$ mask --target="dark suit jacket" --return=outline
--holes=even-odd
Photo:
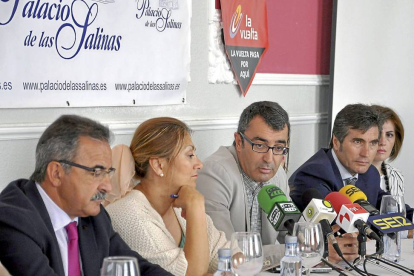
[[[13,276],[51,276],[55,275],[64,276],[64,271],[59,248],[49,215],[34,182],[21,179],[9,184],[0,195],[0,261]],[[97,216],[91,217],[79,218],[78,224],[80,253],[82,260],[82,267],[84,276],[99,276],[103,260],[106,256],[132,256],[138,259],[141,275],[171,275],[159,266],[150,263],[136,252],[132,251],[129,247],[113,229],[108,215],[102,206],[101,211]]]
[[[344,185],[338,168],[334,160],[330,149],[321,149],[293,173],[289,180],[290,192],[290,196],[299,209],[303,211],[307,207],[302,205],[302,195],[307,189],[314,188],[320,191],[323,196],[324,197],[332,191],[339,191]],[[367,200],[379,210],[381,205],[382,195],[390,194],[380,189],[380,176],[376,168],[371,165],[367,172],[363,174],[358,174],[358,179],[355,185],[357,187],[366,194]],[[411,218],[413,210],[406,204],[407,212],[407,217]]]

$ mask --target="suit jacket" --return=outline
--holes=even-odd
[[[0,260],[13,276],[51,276],[55,275],[64,276],[64,271],[60,251],[48,212],[36,187],[35,182],[21,179],[9,184],[0,195]],[[101,211],[97,216],[80,218],[78,222],[79,242],[79,248],[82,261],[83,276],[100,276],[100,269],[104,258],[108,256],[132,256],[137,258],[142,276],[147,275],[172,275],[160,267],[150,263],[128,247],[128,246],[113,229],[108,215],[101,205]]]
[[[303,193],[308,189],[315,188],[320,191],[323,196],[324,197],[332,191],[338,191],[344,186],[341,175],[332,155],[331,149],[321,149],[294,172],[289,179],[290,195],[293,201],[302,212],[307,206],[303,206],[301,198]],[[380,177],[377,169],[371,165],[365,174],[358,174],[358,179],[355,185],[357,187],[366,194],[367,200],[379,210],[381,204],[382,196],[389,194],[380,188]],[[413,210],[406,204],[407,212],[407,216],[411,219]]]
[[[222,146],[212,155],[205,160],[203,168],[199,173],[197,181],[197,189],[205,196],[205,202],[206,212],[211,218],[216,228],[221,231],[225,232],[229,241],[233,232],[239,232],[250,231],[250,216],[247,207],[247,198],[242,176],[238,162],[236,151],[234,146],[226,147]],[[280,243],[284,243],[284,235],[275,231],[273,227],[269,222],[266,215],[262,210],[262,245],[275,244],[277,237]],[[269,182],[281,188],[284,193],[289,195],[286,172],[280,167],[276,174]]]

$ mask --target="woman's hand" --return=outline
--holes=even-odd
[[[178,192],[178,198],[173,201],[172,206],[175,207],[182,208],[182,217],[186,219],[188,212],[203,213],[205,214],[204,197],[202,194],[197,191],[194,187],[188,186],[182,186]]]

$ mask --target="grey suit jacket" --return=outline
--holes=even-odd
[[[214,153],[204,161],[204,168],[200,171],[197,183],[197,189],[204,195],[205,199],[206,212],[212,219],[216,228],[226,233],[226,237],[230,240],[232,232],[241,232],[250,231],[250,220],[249,212],[247,208],[247,198],[240,168],[235,148],[234,146],[226,147],[222,146]],[[267,220],[267,216],[262,210],[262,245],[275,244],[277,240],[278,234]],[[289,190],[285,171],[280,167],[276,174],[269,182],[281,188],[288,198]],[[284,242],[284,238],[280,241]]]

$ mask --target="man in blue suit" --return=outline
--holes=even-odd
[[[346,105],[347,106],[339,112],[335,120],[332,132],[332,138],[330,144],[330,149],[321,149],[298,169],[292,175],[289,180],[290,190],[290,195],[295,204],[302,210],[306,207],[302,205],[301,198],[303,192],[310,188],[317,188],[324,197],[332,191],[338,191],[347,184],[353,184],[366,194],[368,201],[379,209],[382,196],[386,193],[380,189],[380,177],[378,171],[371,165],[378,148],[380,133],[382,128],[383,120],[381,116],[373,109],[369,106],[361,104]]]
[[[317,188],[324,197],[331,192],[338,191],[347,184],[353,184],[366,194],[368,201],[378,209],[380,208],[382,196],[389,193],[384,192],[380,187],[380,177],[378,171],[372,164],[374,158],[377,152],[383,122],[383,118],[371,107],[363,104],[352,104],[345,107],[336,116],[332,132],[332,136],[329,149],[321,149],[293,173],[289,180],[290,191],[290,195],[294,203],[303,211],[305,207],[302,202],[302,194],[307,190],[311,188]],[[345,239],[338,239],[338,242],[347,259],[352,260],[357,257],[356,239],[348,235]],[[330,260],[339,261],[340,259],[330,247]],[[413,210],[407,204],[407,217],[411,218]]]
[[[108,215],[101,204],[107,193],[111,191],[110,177],[114,171],[111,165],[111,150],[109,143],[111,134],[108,128],[95,121],[74,115],[63,115],[47,128],[39,140],[36,150],[36,166],[30,180],[20,179],[9,184],[0,195],[0,261],[13,276],[95,276],[100,275],[100,270],[104,258],[110,256],[132,256],[137,258],[141,275],[171,275],[159,266],[150,263],[129,247],[113,229]]]
[[[332,191],[338,191],[347,184],[353,184],[366,194],[368,201],[379,209],[382,197],[386,193],[380,189],[380,177],[376,168],[371,165],[377,152],[383,120],[377,112],[369,106],[361,104],[348,105],[337,114],[332,131],[332,136],[329,149],[321,149],[293,173],[289,180],[290,191],[290,195],[295,204],[303,211],[306,206],[302,203],[302,194],[307,190],[311,188],[317,188],[324,197]],[[357,257],[357,240],[351,235],[346,235],[344,239],[338,239],[338,242],[346,258],[351,261]],[[330,245],[329,252],[329,256],[330,260],[336,262],[341,260]],[[339,230],[336,224],[334,229]]]

